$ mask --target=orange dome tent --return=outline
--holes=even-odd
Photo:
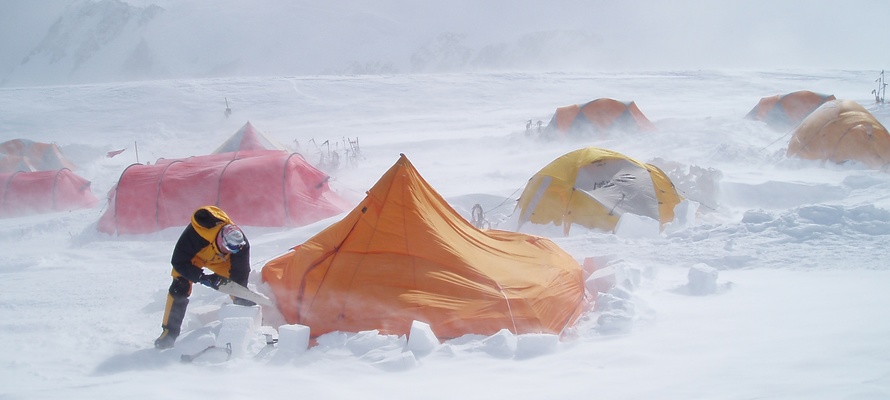
[[[623,102],[608,98],[600,98],[581,105],[574,105],[558,107],[547,127],[549,131],[554,132],[563,137],[575,135],[582,135],[613,130],[640,131],[650,131],[655,129],[654,125],[640,110],[634,102]]]
[[[12,172],[21,171],[25,172],[44,171],[53,171],[63,169],[75,170],[76,166],[62,155],[61,151],[55,143],[43,143],[25,139],[13,139],[0,144],[0,172]]]
[[[778,130],[786,130],[797,126],[800,122],[821,105],[828,101],[835,100],[835,96],[816,93],[808,90],[803,90],[781,95],[775,95],[762,98],[754,108],[746,115],[747,119],[762,121],[772,128]]]
[[[575,322],[587,303],[581,267],[573,258],[548,239],[519,233],[475,228],[448,205],[445,201],[419,174],[403,154],[368,192],[366,198],[347,216],[263,267],[262,278],[271,288],[279,308],[288,323],[310,326],[312,337],[335,331],[354,332],[377,329],[384,334],[407,335],[414,320],[428,323],[439,338],[453,338],[468,334],[491,335],[505,328],[515,333],[560,333]]]
[[[161,160],[154,165],[134,164],[125,169],[118,182],[108,195],[108,207],[98,222],[98,231],[115,234],[133,234],[154,232],[165,228],[187,224],[193,211],[203,205],[215,205],[221,208],[241,226],[302,226],[338,214],[347,209],[345,202],[328,187],[328,176],[305,161],[299,154],[267,150],[258,150],[191,157],[187,159]]]
[[[99,203],[90,190],[90,182],[67,169],[58,170],[27,172],[0,173],[0,194],[2,198],[0,205],[0,217],[4,218],[82,209],[94,207]]]
[[[806,118],[794,131],[787,149],[787,155],[816,160],[829,160],[839,164],[848,161],[858,161],[873,169],[885,169],[890,161],[890,137],[886,128],[876,120],[874,116],[858,103],[848,100],[833,100],[822,105]]]

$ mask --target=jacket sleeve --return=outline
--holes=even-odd
[[[173,267],[180,275],[193,282],[197,282],[199,278],[203,275],[203,269],[192,264],[192,260],[198,252],[210,243],[200,236],[191,225],[188,225],[181,235],[174,248],[171,261]]]
[[[231,264],[230,271],[230,277],[233,281],[247,287],[247,282],[249,278],[250,270],[250,245],[248,241],[243,248],[238,253],[232,254],[230,260]]]

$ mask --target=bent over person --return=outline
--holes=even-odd
[[[174,248],[171,261],[173,281],[169,288],[165,312],[162,325],[163,333],[155,340],[155,347],[161,349],[171,348],[179,334],[188,303],[193,283],[199,283],[215,289],[228,279],[243,286],[247,285],[250,272],[249,257],[250,246],[242,230],[235,225],[224,211],[214,206],[204,206],[194,212],[190,223],[183,231]],[[232,302],[239,305],[256,305],[251,301],[235,297]],[[204,274],[204,268],[210,269],[211,274]]]

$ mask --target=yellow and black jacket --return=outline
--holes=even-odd
[[[216,238],[221,228],[227,224],[234,224],[226,213],[214,206],[204,206],[194,212],[190,225],[185,228],[175,246],[171,260],[174,278],[180,276],[184,277],[192,282],[197,282],[203,273],[202,269],[207,268],[220,275],[227,277],[240,284],[246,285],[250,270],[249,261],[250,244],[246,243],[243,249],[234,254],[226,254],[218,249]]]

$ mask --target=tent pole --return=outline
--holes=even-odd
[[[136,162],[139,163],[138,150],[138,145],[136,141],[134,141],[134,149],[136,157]]]

